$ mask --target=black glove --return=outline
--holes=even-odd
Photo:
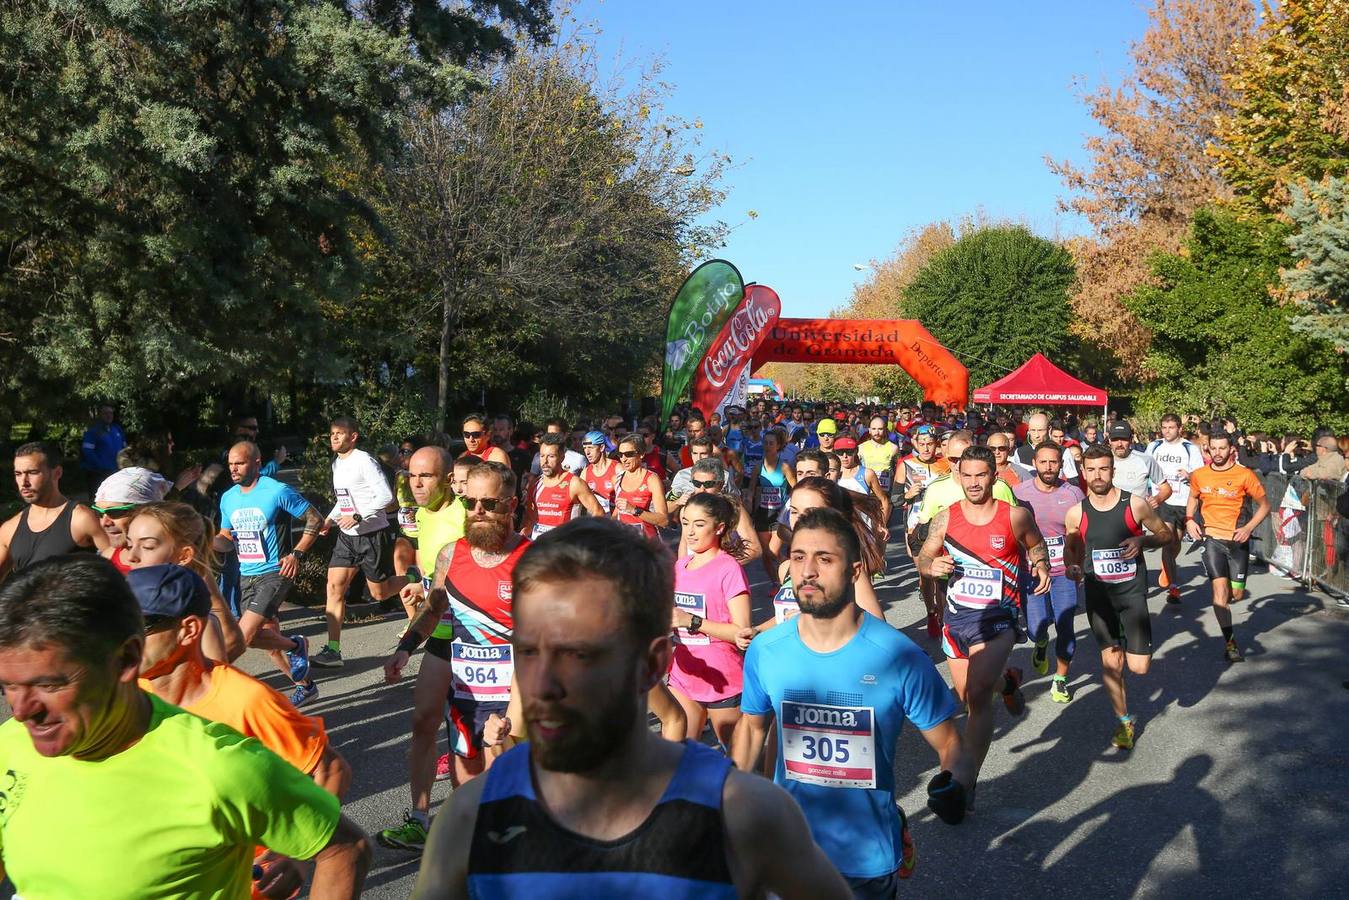
[[[966,812],[966,789],[954,779],[950,771],[944,769],[928,783],[928,808],[947,824],[956,825],[962,822]]]

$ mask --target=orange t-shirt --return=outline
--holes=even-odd
[[[1239,464],[1234,464],[1230,468],[1218,470],[1205,466],[1190,474],[1190,494],[1198,498],[1197,519],[1201,522],[1205,536],[1232,541],[1235,530],[1250,520],[1245,501],[1248,496],[1259,502],[1266,497],[1263,486],[1253,471]]]
[[[247,737],[254,737],[270,750],[306,774],[310,774],[317,765],[329,742],[321,719],[302,715],[280,694],[269,686],[231,666],[217,663],[212,667],[210,690],[204,697],[183,709],[202,718],[226,724]],[[153,692],[149,682],[142,679],[141,686],[148,691]]]

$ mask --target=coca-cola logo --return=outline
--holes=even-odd
[[[716,388],[723,387],[744,355],[749,353],[759,335],[770,320],[771,314],[755,294],[751,294],[746,303],[737,310],[729,323],[725,338],[710,350],[704,361],[704,373],[711,385]]]

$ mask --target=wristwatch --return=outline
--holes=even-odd
[[[691,615],[691,620],[687,630],[690,634],[695,634],[699,632],[704,621],[702,617],[697,615]]]
[[[297,561],[302,561],[307,552],[298,548],[293,548],[290,555],[294,556]]]

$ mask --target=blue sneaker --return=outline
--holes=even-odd
[[[307,640],[304,635],[296,634],[285,635],[296,643],[296,649],[285,652],[289,664],[291,680],[298,685],[302,684],[308,680],[310,665]]]
[[[293,707],[298,708],[317,698],[319,690],[316,684],[312,680],[305,683],[296,685],[290,699]]]

